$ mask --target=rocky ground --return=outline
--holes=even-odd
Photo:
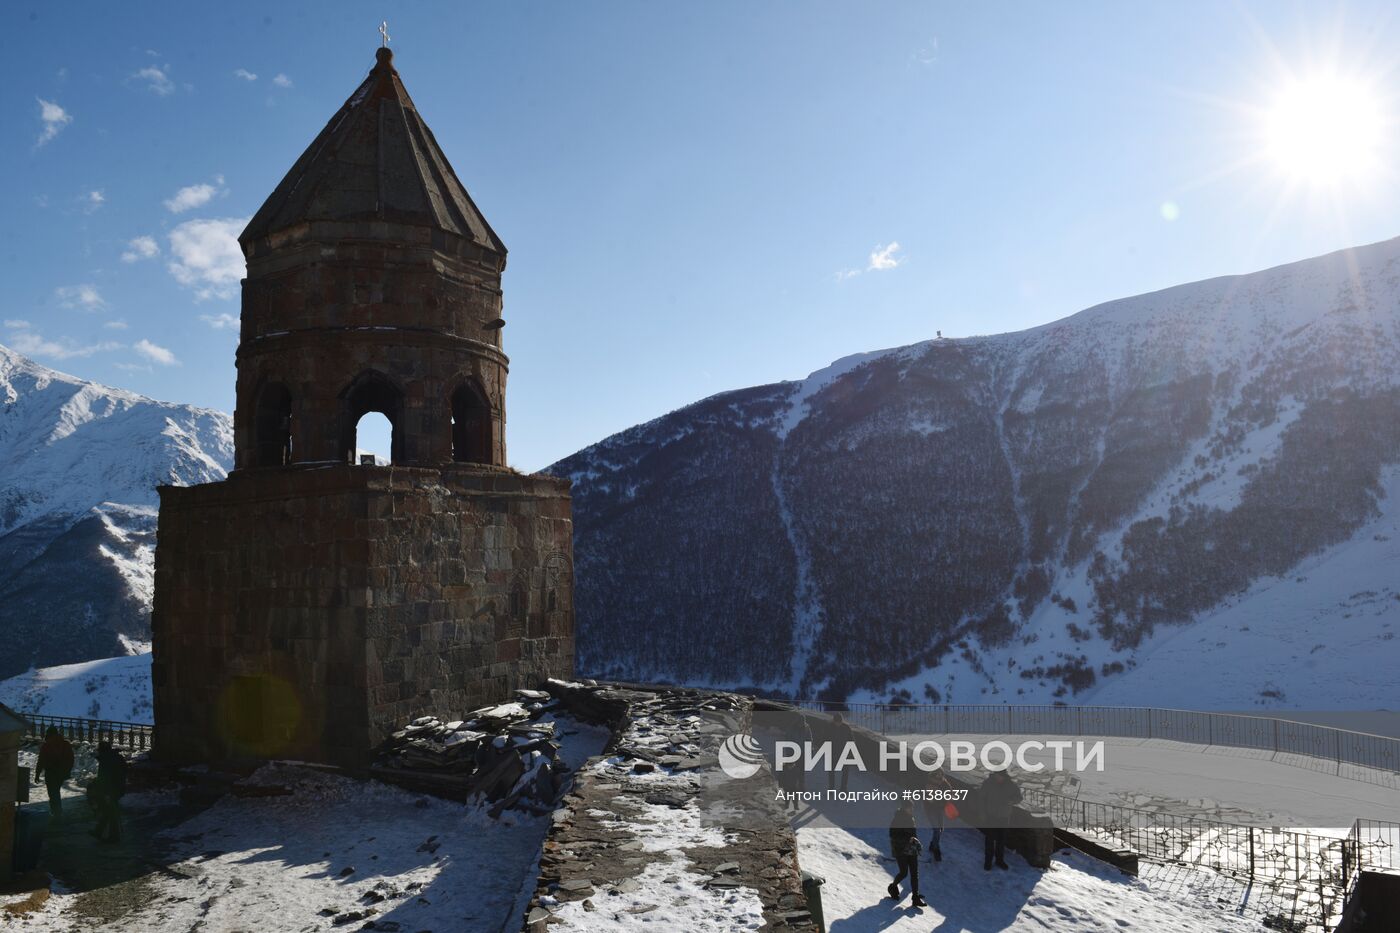
[[[525,925],[529,933],[548,931],[658,928],[692,931],[813,929],[801,887],[793,833],[773,801],[775,787],[767,771],[743,781],[730,780],[719,770],[716,754],[725,738],[747,730],[751,711],[747,699],[713,692],[665,688],[590,688],[553,683],[549,687],[576,714],[592,707],[597,717],[618,719],[624,724],[603,756],[588,763],[556,817],[542,855],[539,881]]]

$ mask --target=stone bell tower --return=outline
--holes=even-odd
[[[572,530],[567,481],[513,472],[506,465],[502,289],[507,251],[469,196],[403,87],[388,48],[380,48],[374,68],[289,171],[239,238],[245,257],[235,423],[235,470],[224,483],[161,488],[152,656],[157,753],[175,761],[281,757],[362,766],[377,743],[407,718],[429,712],[450,715],[498,699],[545,676],[571,676],[573,667]],[[370,411],[385,415],[392,428],[390,465],[356,462],[356,427]]]

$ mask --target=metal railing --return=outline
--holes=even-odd
[[[1048,814],[1056,827],[1085,832],[1113,845],[1130,850],[1145,860],[1207,869],[1245,881],[1274,895],[1270,900],[1275,909],[1281,904],[1290,904],[1288,921],[1329,928],[1342,915],[1360,872],[1393,866],[1397,825],[1358,820],[1347,837],[1330,837],[1284,829],[1241,825],[1087,801],[1033,788],[1024,788],[1025,803]]]
[[[55,727],[66,738],[72,741],[93,744],[108,740],[114,745],[134,750],[150,748],[155,728],[149,724],[132,723],[46,715],[22,712],[19,714],[29,723],[27,732],[31,736],[42,738],[49,727]]]
[[[1366,819],[1358,819],[1353,825],[1347,839],[1348,877],[1352,882],[1360,871],[1400,872],[1400,823]]]
[[[1400,871],[1400,823],[1358,819],[1344,838],[1271,827],[1251,826],[1095,802],[1023,785],[1024,804],[1049,816],[1054,827],[1081,831],[1112,845],[1130,850],[1144,860],[1212,870],[1274,894],[1268,901],[1277,918],[1300,924],[1298,929],[1330,928],[1344,911],[1362,871]],[[1396,772],[1400,740],[1266,717],[1143,708],[978,706],[804,702],[796,705],[816,712],[841,712],[849,724],[883,734],[1072,735],[1091,737],[1161,738],[1196,744],[1229,746],[1303,755],[1333,762]],[[1276,913],[1286,904],[1289,916]]]
[[[1153,708],[1073,706],[998,706],[807,702],[796,705],[816,711],[841,713],[853,723],[883,733],[974,734],[1031,734],[1163,739],[1192,744],[1231,747],[1305,756],[1330,762],[1339,774],[1345,764],[1400,774],[1400,739],[1269,717]]]

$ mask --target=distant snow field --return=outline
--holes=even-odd
[[[149,652],[33,670],[0,682],[0,703],[22,712],[136,723],[152,723],[151,658]]]

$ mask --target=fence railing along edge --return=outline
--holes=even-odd
[[[60,716],[20,711],[19,715],[28,723],[27,735],[42,738],[49,727],[56,727],[64,737],[72,741],[94,744],[104,740],[111,741],[114,746],[137,750],[150,749],[153,739],[155,727],[150,724]]]
[[[1275,717],[1150,707],[1065,706],[867,703],[800,701],[793,705],[816,711],[880,716],[880,732],[888,731],[889,722],[921,715],[931,731],[954,733],[1085,735],[1168,740],[1302,756],[1331,762],[1339,774],[1345,764],[1400,775],[1400,738]]]

